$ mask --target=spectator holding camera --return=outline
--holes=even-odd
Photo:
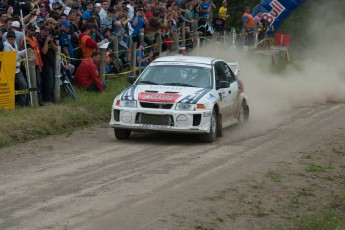
[[[47,102],[53,102],[54,84],[55,59],[55,55],[58,50],[58,38],[55,38],[49,34],[50,30],[49,29],[45,24],[40,30],[40,36],[38,37],[38,41],[41,48],[41,55],[43,64],[42,73],[42,87],[42,99],[44,103]]]

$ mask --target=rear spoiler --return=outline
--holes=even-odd
[[[239,76],[240,74],[240,63],[238,62],[227,62],[227,63],[230,67],[236,76]]]

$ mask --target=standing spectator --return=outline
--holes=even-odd
[[[43,26],[40,30],[40,35],[38,39],[41,49],[41,55],[43,64],[42,73],[42,98],[44,103],[47,102],[53,102],[54,84],[55,84],[54,80],[55,62],[55,55],[58,49],[57,42],[54,38],[49,35],[49,29],[47,26]]]
[[[0,30],[0,52],[2,52],[4,48],[4,45],[2,41],[4,36],[3,37],[3,32],[1,28]]]
[[[145,55],[145,51],[147,44],[145,42],[141,42],[138,49],[136,51],[136,67],[144,67],[148,66],[148,63],[150,59],[153,55],[153,52],[150,52],[146,58]]]
[[[100,80],[99,74],[97,68],[98,67],[101,60],[101,56],[99,52],[93,52],[90,58],[87,58],[82,61],[76,72],[75,78],[75,82],[78,87],[84,89],[86,89],[90,91],[96,91],[104,93],[105,85],[104,86]]]
[[[26,50],[19,51],[17,43],[15,42],[16,36],[15,32],[10,30],[7,34],[7,38],[5,42],[4,43],[4,51],[16,51],[17,53],[16,61],[15,80],[15,89],[18,90],[24,90],[28,89],[28,87],[27,82],[23,74],[20,69],[20,61],[21,57],[25,54]],[[15,96],[15,104],[19,106],[23,106],[27,105],[28,98],[28,94],[20,94]]]
[[[249,46],[253,44],[254,36],[254,19],[250,13],[251,12],[251,8],[249,7],[245,7],[245,11],[242,17],[243,25],[243,30],[246,34],[245,39],[245,46]]]
[[[263,12],[259,11],[258,12],[254,18],[254,31],[257,33],[258,37],[258,41],[260,41],[264,39],[266,35],[266,31],[262,22],[262,13]]]
[[[19,22],[17,21],[13,21],[11,25],[11,30],[15,32],[16,38],[15,40],[17,44],[17,47],[20,47],[21,42],[24,36],[24,35],[20,28],[21,27]],[[5,33],[4,34],[3,39],[2,37],[3,42],[6,41],[7,32]]]
[[[99,13],[100,19],[103,20],[104,20],[107,15],[107,14],[109,7],[109,1],[107,0],[103,0],[101,6],[102,4],[102,7]]]
[[[2,11],[0,14],[1,15],[0,18],[0,28],[6,27],[7,23],[8,15],[6,11]]]
[[[218,17],[224,20],[225,22],[229,17],[229,16],[227,12],[228,8],[227,10],[227,0],[224,0],[223,3],[223,5],[219,8],[219,12]]]
[[[79,46],[78,37],[80,33],[79,27],[79,23],[80,17],[78,18],[79,15],[78,14],[76,10],[72,9],[71,9],[69,13],[68,18],[70,22],[71,26],[70,25],[68,33],[71,37],[71,39],[70,39],[72,43],[73,49],[75,49]]]
[[[62,53],[66,56],[67,60],[67,62],[71,62],[71,61],[74,57],[74,52],[73,47],[70,36],[68,33],[70,29],[71,25],[69,21],[67,20],[62,20],[60,23],[60,28],[59,41],[59,45],[60,43]]]
[[[97,19],[97,26],[98,26],[97,30],[100,31],[101,18],[100,17],[99,12],[100,12],[102,8],[100,3],[96,3],[94,6],[93,12],[92,12],[91,16]]]
[[[92,39],[90,35],[92,31],[92,29],[96,26],[92,23],[87,23],[82,26],[81,34],[79,35],[79,39],[80,47],[82,51],[83,55],[83,59],[91,57],[92,53],[96,51],[98,47],[107,42],[109,41],[106,39],[102,40],[101,42],[97,43]]]
[[[205,26],[207,22],[210,17],[210,15],[212,3],[210,3],[210,0],[203,0],[200,4],[198,8],[199,12],[199,16],[198,27]]]
[[[93,9],[93,2],[91,1],[87,1],[86,5],[86,9],[83,14],[82,19],[83,17],[83,24],[85,24],[90,17],[91,17]]]
[[[167,16],[164,17],[163,21],[162,23],[159,17],[160,17],[160,12],[159,10],[155,10],[153,13],[153,16],[148,20],[148,24],[145,36],[145,42],[149,45],[147,46],[152,46],[154,43],[154,39],[155,41],[156,34],[159,29],[163,29],[166,28],[167,24]]]
[[[115,19],[114,17],[115,13],[115,9],[111,8],[109,8],[107,12],[107,13],[106,17],[102,19],[101,17],[101,30],[103,30],[107,28],[108,29],[112,30],[116,20]]]
[[[43,64],[41,58],[40,47],[36,38],[36,27],[31,23],[27,25],[26,30],[27,28],[27,33],[24,39],[23,39],[21,43],[21,49],[24,50],[24,40],[26,38],[26,42],[27,48],[31,48],[34,52],[35,57],[36,59],[35,66],[37,91],[38,101],[39,106],[43,106],[42,96],[41,73]]]
[[[140,8],[136,10],[135,18],[134,16],[132,20],[132,25],[133,30],[132,37],[132,41],[137,43],[137,47],[139,47],[140,43],[140,30],[144,29],[144,26],[148,24],[148,22],[143,11],[144,10]]]
[[[46,10],[46,6],[43,2],[39,4],[40,12],[40,13],[42,17],[42,18],[46,19],[48,15],[48,12]]]
[[[129,0],[129,1],[126,7],[128,8],[128,18],[131,18],[131,20],[134,16],[134,10],[135,0]]]

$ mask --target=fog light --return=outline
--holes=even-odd
[[[132,119],[132,114],[130,112],[126,111],[125,111],[121,113],[121,121],[125,123],[130,123]]]
[[[186,115],[182,114],[182,115],[177,116],[176,121],[177,125],[180,126],[187,126],[188,124],[188,117]]]

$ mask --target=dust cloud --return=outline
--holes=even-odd
[[[318,3],[310,3],[311,11],[310,9],[311,17],[305,22],[305,36],[308,42],[302,49],[295,50],[291,47],[290,52],[295,58],[291,62],[283,71],[278,74],[273,74],[269,69],[272,64],[271,58],[262,56],[246,57],[239,51],[235,52],[231,49],[218,48],[214,46],[204,47],[202,52],[198,51],[199,55],[212,56],[222,58],[225,60],[240,61],[241,65],[241,73],[240,78],[244,81],[246,93],[248,97],[250,105],[250,124],[249,128],[252,135],[274,128],[283,118],[285,113],[296,107],[302,107],[328,103],[329,102],[345,102],[345,19],[345,3],[341,0]]]

